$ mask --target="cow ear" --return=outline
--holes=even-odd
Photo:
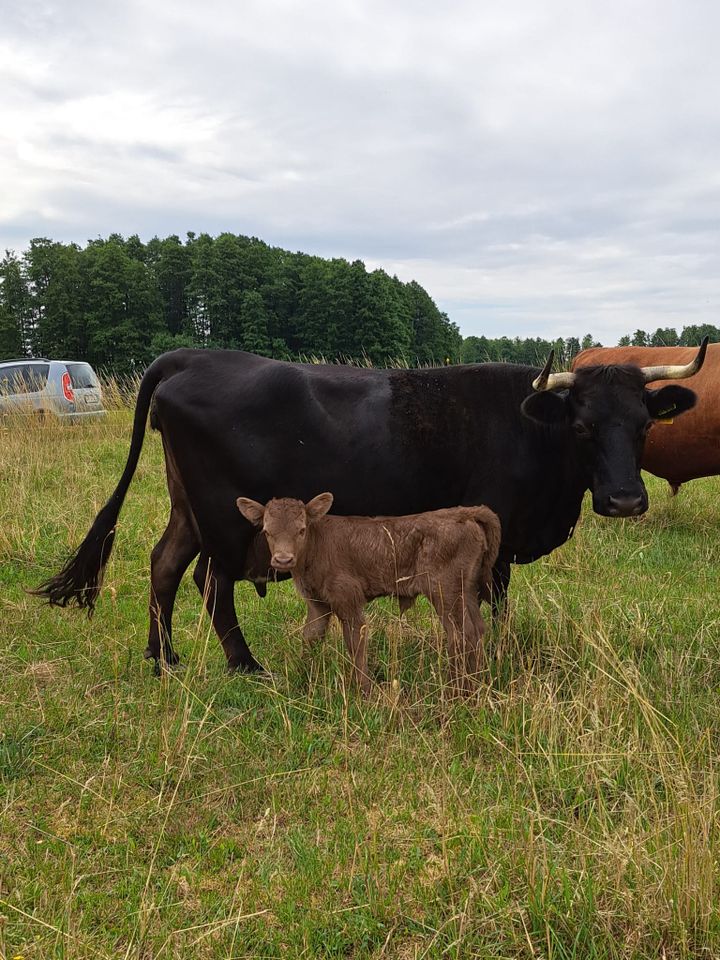
[[[539,423],[548,425],[566,422],[567,416],[566,394],[561,395],[550,391],[540,391],[530,395],[522,402],[521,411],[526,417]]]
[[[306,510],[307,516],[311,519],[316,519],[326,514],[330,509],[334,499],[332,493],[326,492],[318,495],[306,504]]]
[[[261,526],[264,518],[265,506],[251,499],[243,497],[239,497],[236,502],[237,507],[243,516],[253,524],[257,526]]]
[[[695,406],[697,399],[696,395],[692,390],[675,384],[671,384],[656,390],[646,390],[645,395],[646,404],[651,417],[655,419],[671,419],[691,409]]]

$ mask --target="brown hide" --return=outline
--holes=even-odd
[[[696,406],[671,423],[656,422],[648,434],[642,461],[643,469],[668,481],[674,489],[685,482],[702,477],[720,474],[720,344],[708,344],[706,361],[701,370],[685,383],[697,396]],[[666,364],[682,364],[691,362],[697,354],[697,347],[613,347],[609,348],[593,348],[581,352],[573,361],[573,368],[603,364],[632,364],[645,367]],[[663,386],[665,381],[658,381],[649,385],[652,390]]]
[[[381,596],[396,596],[401,599],[425,595],[438,612],[447,635],[452,677],[465,689],[468,676],[477,672],[482,655],[483,621],[478,608],[478,597],[489,599],[492,569],[500,546],[500,522],[488,507],[459,507],[406,516],[377,518],[330,516],[311,517],[309,503],[307,514],[301,500],[271,500],[260,516],[248,513],[249,501],[241,500],[237,504],[247,518],[263,525],[274,557],[289,565],[295,585],[308,604],[308,615],[304,630],[305,641],[313,641],[325,634],[331,612],[340,620],[357,681],[365,693],[370,688],[367,667],[367,639],[363,608],[368,601]]]

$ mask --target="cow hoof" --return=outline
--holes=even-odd
[[[153,659],[157,662],[163,661],[170,667],[176,666],[180,661],[179,655],[172,651],[164,655],[164,656],[153,650],[148,646],[145,650],[143,655],[145,660]]]
[[[161,676],[163,672],[178,674],[184,672],[186,668],[185,665],[177,661],[173,663],[165,662],[155,658],[153,668],[153,672],[156,677]]]
[[[243,676],[254,681],[260,682],[265,685],[277,686],[277,678],[275,674],[263,668],[257,669],[250,669],[239,666],[229,668],[229,674],[236,676]]]
[[[160,657],[156,654],[148,647],[144,652],[144,659],[154,661],[153,670],[155,676],[160,676],[163,670],[176,672],[186,669],[180,662],[180,658],[174,651],[167,657]]]
[[[251,675],[258,678],[261,678],[272,675],[259,663],[255,660],[249,664],[243,663],[228,663],[228,672],[233,673]]]

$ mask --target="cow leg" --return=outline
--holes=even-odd
[[[173,666],[179,659],[172,646],[172,616],[176,595],[182,576],[200,548],[194,528],[183,511],[172,508],[167,528],[151,553],[151,585],[149,609],[150,621],[148,644],[145,653],[146,658],[155,660],[157,665],[161,660]]]
[[[303,628],[303,636],[305,648],[309,649],[314,645],[316,641],[323,639],[327,631],[332,613],[330,606],[323,602],[306,598],[307,610],[307,615],[305,624]]]
[[[492,583],[491,606],[493,617],[507,616],[507,605],[506,601],[511,577],[511,566],[509,562],[498,560],[492,570]]]
[[[248,647],[236,616],[233,591],[234,581],[224,573],[212,567],[209,555],[202,551],[193,575],[195,583],[202,596],[214,629],[219,638],[226,656],[229,669],[249,673],[264,672],[264,668],[254,657]]]
[[[342,628],[346,647],[352,663],[353,677],[364,696],[369,695],[371,688],[370,679],[368,673],[368,654],[367,637],[368,629],[361,610],[348,619],[341,618]]]

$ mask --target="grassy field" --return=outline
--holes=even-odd
[[[176,611],[176,642],[186,669],[156,678],[141,656],[146,642],[149,551],[163,530],[168,511],[159,438],[150,433],[121,520],[96,618],[44,607],[23,592],[53,571],[79,541],[120,475],[129,444],[130,413],[116,408],[104,424],[73,429],[11,422],[0,434],[0,958],[242,958],[248,957],[455,958],[663,958],[720,956],[718,795],[720,502],[717,479],[690,484],[672,501],[665,485],[650,478],[651,510],[640,521],[608,521],[586,512],[573,541],[547,559],[514,572],[508,630],[491,630],[493,682],[464,703],[447,696],[438,627],[423,603],[402,622],[391,603],[377,603],[372,616],[372,660],[378,688],[368,703],[347,687],[341,639],[336,629],[309,663],[299,659],[302,607],[287,583],[260,600],[248,583],[236,587],[240,615],[252,649],[273,672],[273,683],[230,675],[189,576],[182,586]]]

